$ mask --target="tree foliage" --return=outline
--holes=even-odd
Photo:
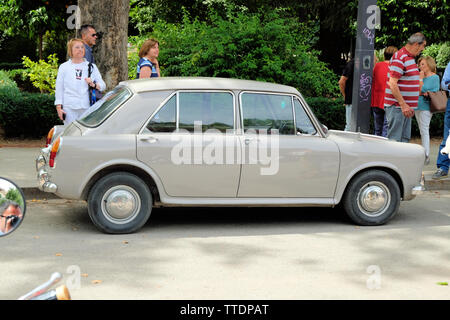
[[[65,20],[67,17],[66,6],[76,3],[76,0],[0,0],[0,34],[6,36],[15,36],[19,35],[28,37],[28,39],[36,41],[40,59],[42,59],[45,39],[44,38],[46,34],[56,33],[66,35],[68,31]],[[60,41],[65,41],[64,38],[59,38]],[[57,42],[56,46],[61,45]]]
[[[446,41],[448,42],[433,44],[431,45],[426,47],[422,54],[425,56],[430,56],[434,58],[436,62],[438,68],[442,69],[446,69],[445,68],[450,61],[450,41]]]
[[[40,90],[41,93],[54,93],[55,89],[57,72],[58,72],[58,59],[55,54],[48,56],[48,62],[42,59],[37,62],[32,61],[32,60],[25,56],[22,58],[23,64],[26,68],[26,74],[30,79],[33,85]]]
[[[313,49],[310,44],[315,36],[314,31],[311,27],[295,18],[282,18],[282,11],[275,10],[270,12],[253,14],[242,11],[235,7],[230,7],[225,18],[213,11],[209,12],[208,22],[191,19],[185,13],[182,24],[173,24],[162,21],[155,23],[152,35],[160,41],[160,64],[164,76],[204,76],[248,79],[280,83],[296,87],[304,94],[310,96],[332,96],[338,92],[337,83],[337,77],[318,58],[319,52]]]
[[[130,15],[132,24],[141,32],[152,32],[154,23],[159,19],[171,23],[178,23],[182,21],[182,7],[184,5],[191,19],[198,18],[201,22],[209,19],[208,11],[212,9],[223,17],[226,15],[226,8],[229,4],[245,8],[248,13],[255,13],[263,11],[270,12],[278,8],[286,8],[285,16],[298,18],[302,23],[315,23],[318,27],[318,39],[313,47],[321,52],[320,59],[330,64],[330,67],[339,74],[344,63],[341,57],[346,57],[354,51],[356,31],[358,0],[317,0],[313,1],[299,0],[182,0],[178,1],[164,0],[131,0],[131,8]],[[381,29],[376,31],[376,49],[382,49],[392,44],[400,48],[411,34],[420,31],[426,35],[430,44],[448,40],[450,6],[447,0],[378,0],[377,3],[381,11]]]
[[[428,38],[428,44],[437,43],[448,40],[448,36],[450,15],[450,5],[447,0],[378,0],[377,2],[381,12],[381,30],[376,31],[376,46],[379,48],[386,47],[390,45],[394,45],[400,47],[405,44],[409,36],[416,32],[422,32]]]
[[[10,189],[9,189],[5,196],[5,199],[13,201],[21,207],[23,208],[24,203],[23,198],[21,194],[18,189],[12,188]]]

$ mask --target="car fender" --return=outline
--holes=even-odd
[[[344,193],[348,185],[353,178],[360,173],[372,169],[376,169],[386,171],[392,175],[398,181],[400,190],[404,190],[405,181],[401,169],[391,163],[387,162],[379,161],[372,161],[374,162],[362,163],[352,169],[349,173],[344,176],[340,175],[338,179],[337,188],[335,194],[335,203],[338,204],[341,200]]]

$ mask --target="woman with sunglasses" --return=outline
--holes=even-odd
[[[89,62],[84,58],[85,52],[84,42],[80,39],[71,39],[68,43],[68,54],[70,59],[59,67],[56,81],[55,92],[55,103],[58,117],[67,125],[74,121],[79,119],[80,117],[91,105],[90,101],[89,88],[94,88],[99,91],[105,90],[106,86],[96,65],[92,63],[91,73],[89,76]]]

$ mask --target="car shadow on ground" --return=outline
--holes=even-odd
[[[354,228],[355,226],[341,208],[303,207],[299,208],[287,207],[223,207],[219,208],[211,207],[187,207],[183,208],[154,208],[149,220],[140,232],[163,235],[169,237],[201,237],[265,235],[290,234],[338,231],[342,229]]]

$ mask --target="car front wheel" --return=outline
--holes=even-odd
[[[146,222],[150,216],[152,205],[152,198],[150,190],[144,181],[135,175],[125,172],[118,172],[109,174],[97,181],[91,190],[88,197],[88,212],[91,219],[95,226],[105,233],[112,233],[117,234],[134,232],[141,228]]]
[[[401,199],[401,193],[397,181],[389,174],[380,170],[371,170],[360,174],[351,180],[343,199],[343,205],[348,215],[356,224],[369,226],[372,225],[380,225],[385,223],[389,220],[394,217],[398,210]]]

